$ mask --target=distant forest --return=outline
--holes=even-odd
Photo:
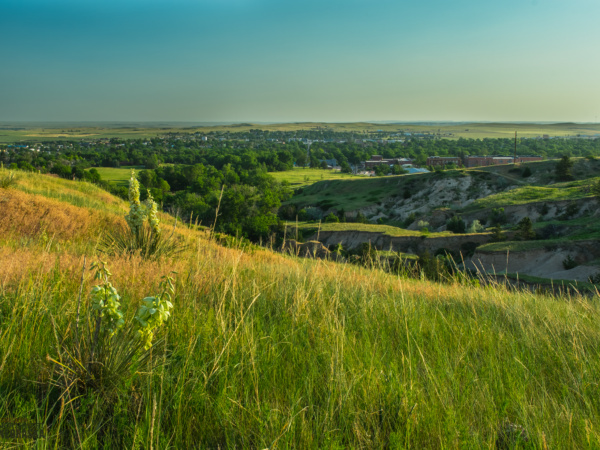
[[[307,153],[307,146],[302,141],[272,142],[263,140],[153,138],[148,140],[132,140],[112,139],[106,142],[49,142],[37,144],[36,149],[23,146],[0,146],[0,161],[5,167],[54,174],[64,178],[89,180],[122,197],[127,198],[127,187],[111,185],[102,179],[94,167],[136,166],[144,169],[139,174],[140,182],[153,196],[164,208],[211,226],[215,218],[217,207],[220,203],[217,230],[249,238],[255,241],[265,239],[282,226],[278,213],[281,204],[292,196],[290,187],[273,179],[268,172],[291,170],[295,166],[322,167],[324,159],[336,159],[345,171],[376,154],[389,158],[403,157],[412,159],[416,165],[425,165],[427,156],[510,155],[514,154],[514,141],[510,139],[407,139],[403,142],[381,143],[376,141],[350,142],[313,142]],[[540,155],[550,159],[564,156],[600,156],[600,139],[521,139],[518,143],[517,152],[521,155]]]

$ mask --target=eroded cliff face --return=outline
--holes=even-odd
[[[379,232],[355,231],[320,231],[318,238],[327,248],[341,243],[344,249],[351,250],[358,248],[364,243],[369,243],[374,247],[380,250],[390,250],[416,254],[426,251],[433,253],[438,249],[443,248],[457,252],[464,250],[464,245],[470,243],[478,245],[491,241],[491,233],[469,234],[459,234],[448,236],[439,237],[415,236],[392,236]],[[315,233],[310,239],[315,241],[318,237]]]
[[[600,242],[596,240],[586,240],[588,241],[568,242],[533,250],[508,252],[489,252],[476,250],[472,258],[468,259],[465,264],[467,268],[489,273],[503,274],[508,273],[517,273],[544,278],[583,281],[588,281],[589,277],[600,273],[600,267],[592,263],[600,257]],[[578,265],[570,270],[564,268],[563,263],[568,257],[572,258]]]

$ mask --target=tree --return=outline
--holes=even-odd
[[[524,217],[517,225],[517,236],[522,240],[531,240],[535,238],[535,232],[533,231],[532,220],[528,217]]]
[[[146,169],[155,169],[159,167],[159,162],[158,158],[156,154],[152,154],[146,159],[145,164],[144,163]]]
[[[296,165],[300,167],[304,167],[307,163],[308,162],[308,158],[305,152],[304,151],[300,151],[296,156]]]
[[[462,233],[460,234],[465,233],[466,229],[466,225],[465,223],[460,216],[453,216],[452,218],[448,220],[446,224],[447,226],[447,230],[452,231],[452,232],[457,234]]]
[[[560,181],[568,181],[573,178],[571,170],[573,166],[573,162],[568,155],[564,155],[561,159],[556,165],[555,172],[556,178]]]
[[[352,170],[350,166],[347,161],[342,161],[340,165],[342,174],[343,173],[352,173]]]
[[[499,223],[496,223],[492,230],[492,241],[496,242],[500,242],[505,240],[506,238],[505,234],[503,232],[501,227]]]
[[[340,221],[339,217],[332,212],[333,213],[331,213],[325,217],[324,222],[327,223],[339,223]]]

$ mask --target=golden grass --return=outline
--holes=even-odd
[[[7,235],[11,234],[31,237],[45,232],[49,236],[64,240],[69,240],[74,238],[91,237],[122,220],[115,215],[69,205],[54,199],[48,198],[41,195],[29,194],[13,190],[0,192],[0,202],[2,213],[0,217],[0,233]]]

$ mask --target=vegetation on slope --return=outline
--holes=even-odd
[[[253,248],[223,248],[196,231],[179,230],[191,245],[181,258],[156,260],[117,256],[105,257],[118,289],[126,322],[136,314],[142,298],[156,294],[161,275],[177,271],[172,315],[151,352],[156,364],[111,388],[108,397],[101,386],[67,402],[52,381],[56,376],[48,357],[57,359],[58,342],[76,318],[83,258],[97,259],[89,234],[74,230],[56,246],[44,246],[36,234],[22,240],[15,228],[9,236],[1,222],[2,242],[0,249],[0,397],[0,419],[38,420],[48,426],[42,430],[42,445],[61,447],[104,448],[154,447],[335,448],[361,447],[416,448],[449,447],[494,448],[499,440],[515,446],[519,435],[529,441],[519,444],[539,448],[600,447],[600,389],[596,380],[600,367],[599,299],[551,297],[493,287],[423,282],[399,278],[379,271],[315,260],[293,258]],[[108,223],[116,217],[112,212],[65,205],[78,210],[82,220],[95,223],[94,214],[101,214]],[[93,280],[88,272],[83,279],[83,307]],[[12,225],[21,212],[17,207],[9,209]],[[28,221],[43,220],[33,209]]]

